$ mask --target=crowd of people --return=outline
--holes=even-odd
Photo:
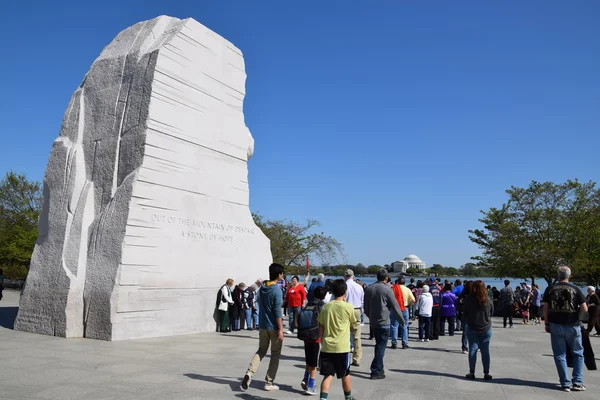
[[[375,340],[373,360],[370,365],[370,379],[385,379],[384,359],[386,350],[391,339],[391,349],[397,349],[399,339],[402,349],[408,349],[409,324],[418,320],[418,339],[422,342],[437,340],[442,336],[455,336],[456,332],[461,332],[460,345],[463,353],[468,355],[469,372],[465,375],[467,379],[476,379],[477,352],[481,354],[484,380],[492,380],[490,349],[492,334],[492,317],[497,313],[503,317],[503,326],[513,328],[513,317],[521,318],[523,324],[540,324],[544,318],[546,331],[551,333],[551,344],[561,386],[565,391],[583,391],[583,364],[589,360],[582,342],[579,312],[589,312],[590,318],[588,330],[595,329],[600,332],[598,320],[600,301],[593,287],[589,287],[587,297],[575,286],[569,283],[570,271],[566,266],[558,270],[558,283],[549,287],[543,295],[537,286],[522,284],[513,290],[508,279],[501,290],[487,286],[481,280],[469,281],[442,282],[434,277],[407,283],[404,277],[399,277],[394,284],[384,268],[377,273],[377,282],[369,286],[355,279],[352,269],[347,270],[343,279],[331,280],[320,274],[311,281],[308,274],[302,283],[296,275],[287,283],[284,278],[284,267],[273,263],[269,268],[269,280],[255,282],[249,287],[242,283],[234,287],[232,278],[218,291],[215,318],[220,332],[228,332],[242,329],[259,330],[259,348],[250,363],[241,383],[242,390],[247,390],[254,374],[270,348],[271,356],[265,380],[265,390],[279,390],[275,382],[284,336],[295,334],[304,341],[306,365],[301,385],[306,394],[326,399],[334,376],[341,380],[346,400],[352,399],[352,385],[349,373],[351,366],[360,366],[362,360],[361,329],[366,314],[370,321],[369,340]],[[317,367],[323,377],[319,390],[315,383]],[[572,381],[567,374],[567,356],[573,366]],[[288,327],[285,332],[283,319],[287,313]]]

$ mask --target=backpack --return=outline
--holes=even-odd
[[[323,307],[322,301],[317,303],[310,303],[305,306],[297,316],[297,329],[298,333],[297,336],[299,340],[308,341],[316,342],[320,337],[320,328],[318,320],[319,315]]]

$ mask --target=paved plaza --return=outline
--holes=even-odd
[[[12,322],[17,311],[18,292],[5,291],[5,298],[0,303],[0,399],[21,400],[47,399],[76,400],[143,399],[147,400],[248,399],[294,399],[303,397],[300,386],[304,365],[303,343],[293,337],[286,338],[276,383],[282,388],[279,392],[264,392],[262,384],[268,361],[264,360],[249,390],[243,393],[239,388],[239,383],[258,344],[258,333],[245,331],[228,334],[213,333],[117,342],[108,342],[84,339],[66,339],[12,331]],[[493,381],[466,381],[463,375],[468,372],[467,356],[460,352],[460,336],[444,337],[429,343],[416,342],[416,330],[411,328],[410,350],[387,350],[385,361],[387,379],[375,381],[369,380],[369,365],[372,358],[374,342],[368,340],[368,325],[364,326],[363,339],[364,353],[362,366],[352,368],[353,392],[357,399],[486,399],[600,399],[600,371],[585,371],[586,393],[565,393],[558,390],[558,379],[551,353],[549,335],[539,326],[517,326],[513,329],[503,329],[496,318],[491,347]],[[340,381],[335,381],[329,399],[343,399]],[[592,337],[592,342],[600,361],[600,338]],[[477,376],[482,377],[481,365],[477,364]]]

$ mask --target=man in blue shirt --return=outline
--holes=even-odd
[[[314,296],[314,292],[317,287],[324,287],[324,274],[321,273],[317,275],[317,281],[311,284],[309,290],[308,288],[307,301],[310,302],[313,300]]]
[[[270,264],[269,271],[269,281],[263,283],[259,290],[259,346],[257,352],[253,357],[241,384],[241,388],[244,392],[248,389],[253,375],[259,367],[260,363],[271,346],[271,356],[266,376],[264,389],[268,391],[274,391],[280,389],[274,382],[278,368],[284,335],[283,331],[282,314],[282,292],[277,282],[283,278],[284,268],[281,264]]]
[[[455,330],[457,331],[461,331],[462,329],[462,317],[463,319],[462,310],[462,304],[459,303],[461,302],[457,302],[457,306],[456,311],[457,311],[456,320],[456,326]],[[452,291],[455,295],[458,298],[462,292],[463,292],[464,288],[460,279],[455,280],[455,285],[453,291]]]

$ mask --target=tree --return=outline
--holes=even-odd
[[[429,269],[430,272],[438,274],[442,274],[444,271],[444,267],[440,264],[433,264]]]
[[[459,271],[462,276],[472,277],[476,277],[479,276],[479,270],[476,265],[477,264],[471,263],[469,262],[460,267],[460,271]]]
[[[383,268],[382,266],[378,265],[370,265],[368,268],[368,273],[371,274],[377,274],[377,272]]]
[[[533,181],[527,188],[511,187],[507,192],[509,200],[499,208],[492,208],[487,211],[481,211],[483,216],[479,221],[485,225],[483,229],[470,230],[470,240],[477,244],[483,252],[481,256],[474,257],[486,266],[491,266],[498,277],[531,278],[533,282],[536,277],[544,278],[550,285],[556,276],[556,269],[560,264],[571,263],[576,260],[584,241],[582,227],[589,225],[589,212],[597,192],[594,182],[583,183],[571,180],[560,184]]]
[[[256,223],[271,241],[271,249],[274,261],[285,266],[297,265],[304,265],[306,258],[312,259],[317,258],[324,263],[328,263],[339,258],[345,259],[343,247],[341,243],[332,237],[326,235],[322,232],[314,232],[315,229],[322,225],[317,221],[310,218],[304,223],[282,220],[266,220],[259,214],[253,212],[253,218]]]
[[[24,174],[17,174],[9,171],[0,182],[0,265],[11,267],[28,267],[37,237],[37,226],[42,199],[41,183],[28,180]]]
[[[457,276],[459,273],[457,269],[453,267],[448,267],[445,269],[445,273],[450,276]]]

